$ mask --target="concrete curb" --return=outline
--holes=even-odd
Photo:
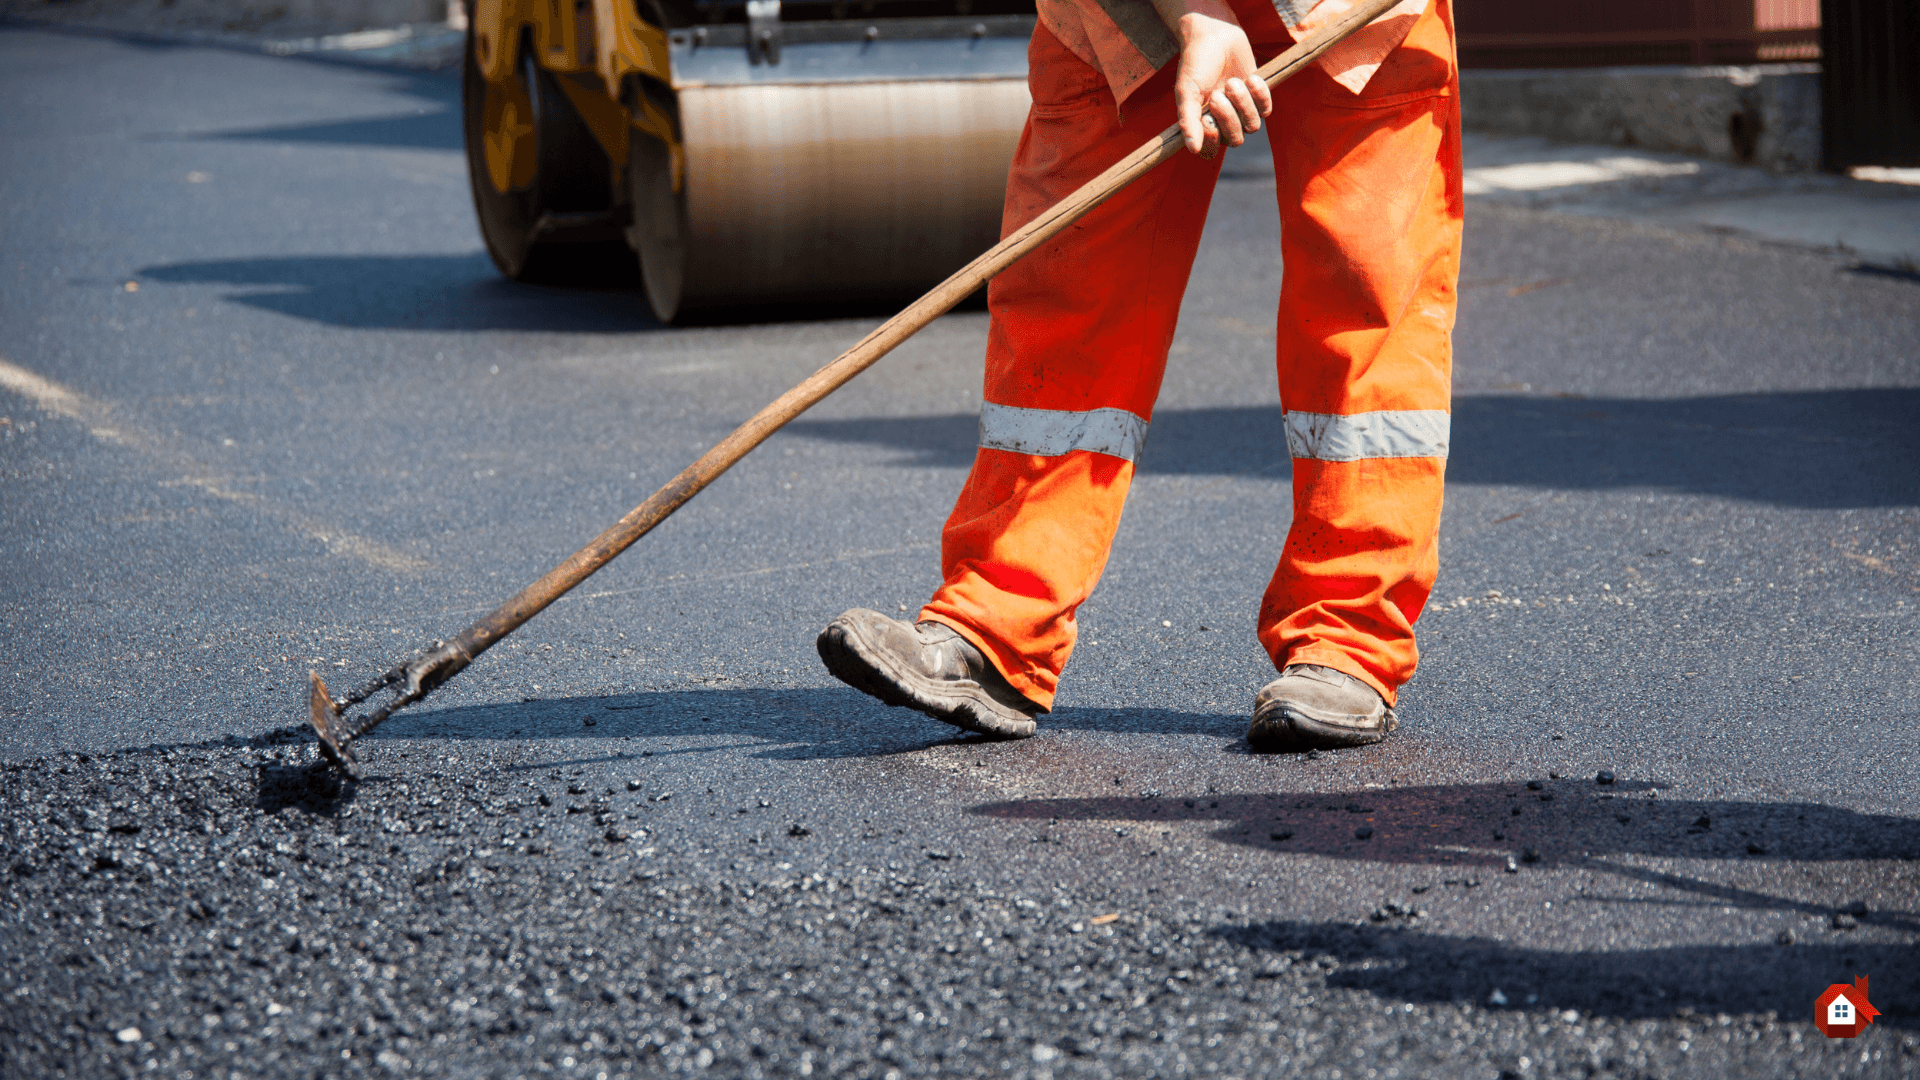
[[[1462,121],[1466,129],[1491,133],[1540,136],[1561,142],[1612,145],[1760,167],[1779,173],[1819,170],[1822,154],[1820,69],[1818,64],[1775,64],[1744,67],[1629,67],[1571,70],[1467,71],[1461,73]]]
[[[1463,187],[1471,203],[1504,205],[1744,237],[1756,241],[1833,252],[1867,265],[1906,274],[1920,273],[1920,185],[1870,182],[1827,173],[1804,172],[1785,174],[1677,155],[1551,142],[1539,137],[1469,133],[1465,138]]]

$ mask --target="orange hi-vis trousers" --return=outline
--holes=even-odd
[[[1450,4],[1435,0],[1357,97],[1314,66],[1278,86],[1268,127],[1275,165],[1284,272],[1277,321],[1277,368],[1286,443],[1293,461],[1293,521],[1259,613],[1258,636],[1276,665],[1317,663],[1362,679],[1391,701],[1418,665],[1413,626],[1434,584],[1449,427],[1451,347],[1462,224],[1459,124]],[[1076,615],[1105,566],[1154,405],[1220,164],[1183,151],[993,280],[979,451],[942,536],[943,583],[919,617],[945,623],[979,646],[1022,694],[1049,708],[1076,637]],[[1102,75],[1068,50],[1041,24],[1030,44],[1032,108],[1011,169],[1003,228],[1011,232],[1174,121],[1170,65],[1130,96],[1121,115]],[[1234,4],[1262,62],[1290,44],[1266,0]]]

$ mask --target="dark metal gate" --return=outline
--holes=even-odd
[[[1920,166],[1920,0],[1821,0],[1821,30],[1824,154],[1826,167],[1838,169],[1859,165]]]

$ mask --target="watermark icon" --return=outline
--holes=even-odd
[[[1838,983],[1830,985],[1815,1001],[1815,1023],[1822,1034],[1829,1038],[1853,1038],[1862,1032],[1880,1013],[1868,1001],[1868,976],[1858,976],[1853,984]]]

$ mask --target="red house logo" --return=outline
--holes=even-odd
[[[1831,984],[1815,1002],[1815,1023],[1821,1033],[1829,1038],[1853,1038],[1866,1028],[1880,1013],[1868,1001],[1868,976],[1859,976],[1853,984]]]

